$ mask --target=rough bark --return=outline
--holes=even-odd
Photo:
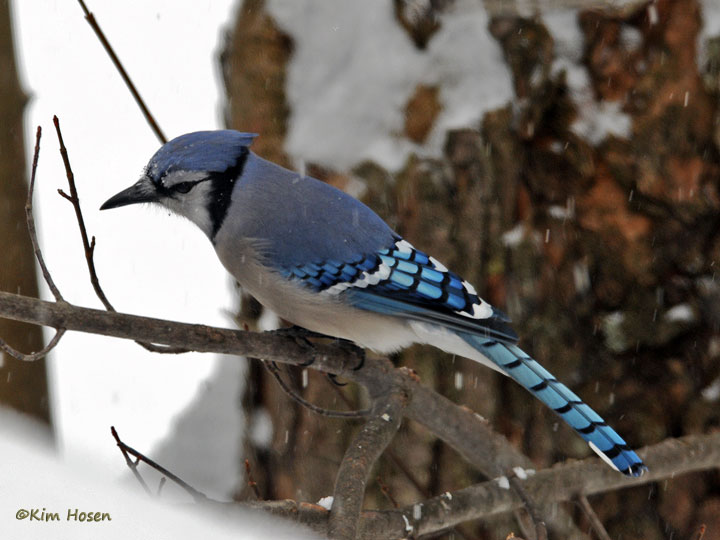
[[[573,124],[583,112],[571,94],[564,72],[553,69],[553,38],[541,20],[504,14],[491,19],[490,28],[504,52],[517,97],[514,105],[488,113],[481,123],[448,133],[444,153],[438,160],[412,157],[395,176],[373,163],[364,163],[351,172],[367,182],[366,202],[403,235],[475,284],[484,297],[510,314],[528,352],[569,385],[635,446],[655,443],[667,437],[706,432],[720,425],[720,409],[708,390],[720,378],[719,303],[715,274],[720,254],[719,193],[718,58],[710,56],[707,66],[696,66],[696,46],[701,16],[697,1],[658,0],[649,4],[630,4],[617,11],[606,9],[579,11],[577,20],[584,38],[583,64],[590,77],[594,104],[613,104],[630,119],[629,137],[609,136],[599,142],[588,140]],[[418,346],[398,356],[397,363],[414,368],[422,379],[452,400],[481,413],[540,467],[565,459],[587,457],[589,448],[548,410],[511,381],[469,362]],[[718,505],[718,475],[696,473],[671,482],[661,491],[637,488],[595,497],[592,504],[613,537],[688,538]],[[481,474],[457,458],[457,454],[413,423],[405,423],[381,461],[378,474],[401,505],[478,481]],[[262,385],[264,407],[295,410],[288,440],[313,442],[289,447],[277,435],[273,452],[298,465],[295,476],[284,476],[283,494],[312,501],[329,492],[328,471],[338,466],[351,429],[336,420],[314,419],[286,402],[274,386]],[[438,111],[434,89],[419,88],[407,108],[406,137],[421,142]],[[501,520],[465,528],[468,536],[492,539],[517,528],[510,522]],[[329,171],[311,164],[307,171],[342,188],[349,171]],[[244,102],[263,92],[244,85],[228,86],[232,103]],[[327,390],[312,378],[305,397],[329,405]],[[437,29],[434,23],[412,30],[419,48],[425,47]],[[389,505],[376,484],[367,496],[367,506]],[[311,468],[306,452],[322,448],[324,464]],[[273,109],[285,119],[287,105],[280,99]],[[249,31],[240,22],[234,32]],[[588,522],[578,513],[581,529]]]
[[[26,228],[24,208],[27,194],[25,149],[23,138],[23,112],[27,99],[18,80],[13,43],[13,35],[11,25],[9,0],[0,0],[0,252],[3,261],[0,267],[0,290],[37,297],[38,289],[34,256]],[[0,353],[0,404],[11,407],[49,424],[50,417],[45,359],[29,364]],[[42,328],[4,319],[0,319],[0,336],[15,348],[25,352],[39,351],[43,345]]]

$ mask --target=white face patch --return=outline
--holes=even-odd
[[[203,171],[176,171],[168,174],[163,178],[162,178],[160,182],[163,187],[167,189],[171,189],[179,184],[186,182],[195,183],[208,177],[208,173]]]
[[[175,191],[170,196],[162,197],[158,202],[173,212],[188,219],[194,223],[210,238],[213,232],[213,225],[210,213],[208,208],[211,188],[211,181],[199,181],[186,193]],[[181,172],[169,174],[162,182],[165,187],[177,185],[184,182],[194,182],[207,178],[207,173],[181,171]]]

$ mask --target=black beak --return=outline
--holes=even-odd
[[[157,191],[155,187],[148,177],[143,176],[138,182],[126,189],[118,193],[106,201],[100,208],[100,210],[110,209],[137,203],[150,202],[154,202],[158,201]]]

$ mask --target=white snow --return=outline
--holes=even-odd
[[[455,127],[466,127],[480,120],[486,111],[505,105],[513,96],[510,74],[502,59],[501,50],[487,28],[488,18],[480,3],[469,0],[459,0],[440,18],[441,28],[431,39],[425,51],[417,50],[409,36],[395,21],[391,3],[384,0],[335,0],[331,2],[320,0],[270,0],[267,5],[269,11],[284,30],[293,37],[295,48],[289,66],[286,92],[292,111],[286,149],[293,157],[344,170],[364,159],[372,159],[392,171],[400,168],[411,151],[434,156],[440,155],[446,130]],[[442,109],[426,144],[420,146],[403,137],[404,108],[418,84],[439,86]]]
[[[239,399],[245,379],[246,363],[233,356],[219,356],[211,376],[199,386],[192,402],[174,418],[170,429],[171,435],[150,451],[145,451],[155,460],[197,489],[216,500],[229,501],[244,476],[241,456],[244,421]],[[117,465],[121,464],[121,458],[118,454]],[[128,444],[135,444],[128,440]]]
[[[706,43],[709,38],[720,36],[720,3],[716,0],[701,0],[702,26],[698,39],[698,66],[703,67],[707,58]]]
[[[421,502],[413,505],[413,519],[416,521],[421,519],[422,515],[422,506]]]
[[[519,479],[523,480],[527,479],[527,474],[524,468],[517,466],[512,469],[515,474]]]
[[[178,320],[231,327],[235,324],[226,315],[237,303],[226,272],[218,262],[210,243],[189,221],[168,218],[167,213],[144,205],[100,213],[97,207],[110,196],[136,181],[144,165],[159,145],[87,22],[77,2],[45,0],[38,2],[14,1],[11,6],[22,85],[31,97],[26,112],[26,151],[31,154],[36,125],[44,126],[35,200],[40,240],[53,277],[67,299],[77,305],[100,307],[88,280],[75,219],[68,203],[57,195],[56,188],[68,189],[52,123],[52,114],[58,114],[71,159],[89,233],[97,237],[95,261],[104,290],[119,311]],[[104,478],[119,475],[117,450],[108,429],[114,423],[124,438],[151,454],[152,447],[169,436],[170,420],[196,396],[198,385],[209,377],[218,364],[212,355],[193,354],[165,356],[145,352],[133,342],[69,332],[50,356],[49,366],[53,415],[59,447],[66,455],[80,454],[104,465]],[[235,0],[192,1],[145,0],[130,2],[89,2],[92,10],[167,135],[220,127],[219,92],[213,58],[221,35],[220,26],[228,20]],[[224,446],[214,449],[236,458],[238,444],[224,445],[243,427],[238,420],[225,425],[226,433],[206,442],[221,441]],[[49,299],[49,291],[43,287],[42,296]],[[218,459],[217,464],[226,464],[229,458]],[[227,478],[219,489],[227,490]]]
[[[695,321],[695,315],[691,306],[685,302],[674,306],[665,312],[664,317],[668,322],[674,322],[689,323]]]
[[[578,261],[573,266],[572,272],[575,289],[578,294],[584,294],[590,290],[591,284],[589,269],[585,261]]]
[[[404,521],[405,525],[405,531],[409,533],[410,533],[413,531],[413,527],[410,523],[407,517],[403,513],[402,517]]]
[[[720,399],[720,378],[716,378],[711,384],[706,387],[701,391],[701,395],[704,400],[711,402]]]
[[[60,459],[47,447],[39,444],[35,424],[27,423],[18,415],[0,408],[0,477],[5,488],[0,490],[0,528],[3,538],[38,540],[53,538],[124,540],[128,538],[180,539],[212,538],[216,540],[264,540],[268,538],[290,540],[318,538],[299,524],[285,522],[269,515],[238,509],[232,511],[215,509],[211,506],[188,504],[163,504],[163,498],[148,497],[137,483],[128,486],[108,480],[105,467],[98,468],[92,459],[82,459],[77,456]],[[88,514],[103,520],[95,522],[86,521]],[[42,520],[44,515],[53,521]]]
[[[524,223],[520,222],[510,230],[502,234],[501,239],[502,243],[507,247],[517,247],[524,240],[526,233],[526,228]]]
[[[501,476],[496,479],[496,480],[498,484],[501,489],[509,489],[510,487],[509,479],[505,476]]]
[[[316,503],[320,506],[324,508],[329,511],[332,507],[332,505],[334,501],[334,497],[332,496],[327,496],[322,498]]]
[[[631,117],[621,110],[623,105],[618,102],[596,101],[586,68],[580,63],[583,49],[583,36],[577,23],[577,9],[556,9],[542,12],[542,19],[553,37],[555,57],[552,70],[555,75],[564,69],[571,96],[577,107],[578,116],[570,128],[575,132],[595,145],[610,135],[629,138],[631,131]],[[634,46],[639,37],[632,28],[628,27],[622,30],[622,37]]]
[[[267,410],[261,407],[255,409],[250,422],[248,422],[248,436],[255,445],[260,448],[268,448],[272,442],[273,432],[273,428],[271,416]]]

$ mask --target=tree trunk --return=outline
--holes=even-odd
[[[0,0],[0,127],[0,222],[0,252],[3,256],[3,264],[0,268],[0,289],[33,297],[38,295],[37,279],[34,256],[27,232],[24,209],[27,192],[25,150],[23,139],[23,110],[27,99],[18,82],[13,44],[9,0]],[[11,407],[49,424],[50,417],[45,359],[29,363],[17,360],[0,352],[0,404]],[[0,318],[0,336],[12,346],[24,352],[38,351],[43,345],[42,328]]]
[[[480,123],[448,132],[442,157],[433,159],[411,156],[401,171],[394,175],[371,162],[347,171],[331,171],[310,163],[308,173],[344,188],[351,174],[367,183],[365,201],[406,238],[476,285],[482,296],[511,315],[523,347],[590,404],[635,447],[686,434],[704,432],[720,425],[716,388],[720,379],[719,290],[714,276],[720,260],[720,147],[718,102],[720,47],[709,47],[708,66],[697,66],[696,46],[701,17],[697,1],[659,1],[617,9],[578,11],[576,21],[584,41],[580,67],[589,78],[591,95],[573,95],[576,73],[557,68],[554,37],[540,19],[497,13],[489,27],[501,47],[514,82],[515,102],[487,114]],[[589,447],[540,403],[513,382],[474,363],[424,347],[415,347],[397,356],[397,363],[416,369],[423,382],[483,415],[542,468],[562,459],[588,457]],[[275,431],[270,445],[261,448],[250,441],[248,455],[266,457],[252,461],[253,473],[265,496],[313,501],[330,493],[338,463],[355,427],[344,421],[322,419],[290,402],[256,362],[246,404],[250,420],[261,410],[269,414]],[[257,151],[280,162],[289,109],[280,84],[292,51],[291,38],[280,32],[259,1],[252,1],[242,11],[223,59],[231,111],[229,127],[272,134]],[[700,523],[717,523],[718,475],[698,474],[670,482],[662,490],[630,489],[596,498],[591,502],[613,537],[690,538]],[[384,490],[402,505],[480,480],[480,475],[416,425],[406,423],[386,453],[365,503],[367,507],[389,507]],[[406,107],[405,138],[422,143],[440,108],[438,89],[419,84]],[[433,3],[431,21],[406,18],[400,1],[394,16],[422,51],[442,24],[442,10],[454,8],[451,1]],[[362,396],[348,388],[332,390],[319,378],[311,377],[303,396],[325,407],[336,407],[339,392],[354,407],[362,407]],[[468,538],[496,538],[518,528],[508,520],[465,526]],[[608,120],[627,124],[627,132],[596,138],[587,123]],[[580,529],[588,530],[587,518],[578,513]]]

